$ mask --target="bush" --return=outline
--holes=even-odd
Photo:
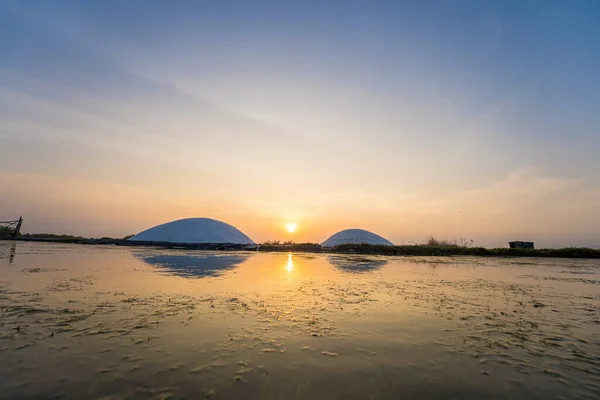
[[[600,249],[580,248],[544,249],[513,249],[507,248],[487,249],[482,247],[450,246],[431,245],[427,244],[419,245],[389,246],[381,245],[359,244],[344,244],[333,247],[329,252],[337,253],[375,254],[380,255],[409,256],[497,256],[520,257],[545,257],[568,258],[600,258]]]

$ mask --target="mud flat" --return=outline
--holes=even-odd
[[[257,399],[272,398],[395,399],[399,398],[522,399],[600,399],[600,261],[587,259],[460,257],[406,257],[242,251],[209,251],[2,241],[0,249],[0,397],[14,399],[45,398],[104,398],[119,399],[174,398]]]

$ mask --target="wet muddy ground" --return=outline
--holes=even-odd
[[[408,398],[431,399],[600,399],[600,260],[451,257],[378,257],[239,252],[231,253],[3,242],[0,251],[0,399],[57,398],[140,399],[152,398],[277,399],[387,399]]]

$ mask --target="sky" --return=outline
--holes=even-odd
[[[210,217],[233,224],[256,241],[281,240],[320,242],[341,229],[366,228],[400,245],[421,242],[429,235],[448,240],[471,239],[476,246],[506,247],[509,240],[532,240],[539,247],[600,246],[600,2],[594,0],[442,1],[135,1],[1,1],[0,8],[0,220],[24,217],[23,231],[121,237],[179,218]],[[298,230],[290,235],[283,227],[286,222],[298,223]]]

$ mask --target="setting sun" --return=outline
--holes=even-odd
[[[286,228],[287,232],[292,233],[296,231],[297,229],[297,224],[295,223],[286,223],[285,226],[285,230]]]

